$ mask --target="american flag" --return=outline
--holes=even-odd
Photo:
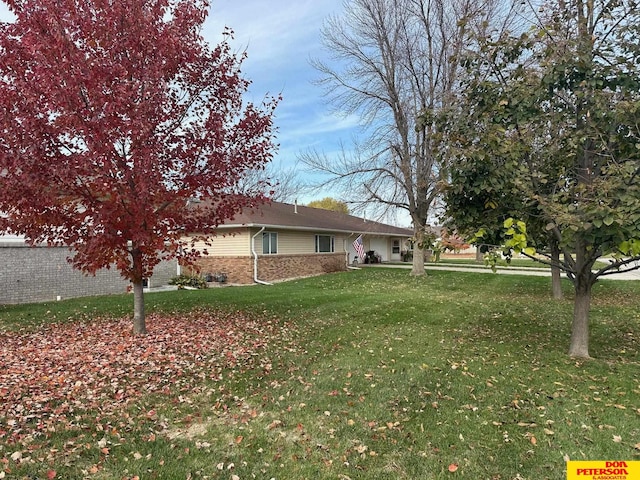
[[[359,235],[356,239],[352,244],[359,257],[360,261],[364,261],[365,254],[362,239],[362,235]]]

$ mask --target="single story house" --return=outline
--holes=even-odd
[[[130,282],[122,277],[116,268],[99,270],[95,276],[88,276],[73,267],[67,260],[71,253],[67,247],[42,245],[31,246],[26,243],[23,237],[5,234],[0,235],[0,304],[17,304],[52,301],[87,296],[126,293],[130,286]],[[176,261],[162,261],[154,270],[154,274],[147,284],[152,287],[167,285],[170,279],[178,274]]]
[[[196,245],[203,253],[196,266],[200,273],[214,275],[224,273],[229,283],[240,284],[265,283],[344,270],[350,265],[362,261],[352,244],[360,235],[364,251],[375,251],[380,261],[401,261],[402,252],[410,248],[409,240],[413,234],[413,230],[393,226],[338,212],[292,204],[271,202],[252,210],[245,210],[233,219],[218,227],[218,234],[207,244]]]
[[[407,242],[413,231],[331,211],[283,203],[273,202],[250,211],[245,211],[218,228],[218,235],[211,240],[211,246],[197,245],[208,252],[198,260],[197,268],[201,274],[225,273],[228,283],[241,284],[265,283],[343,270],[353,263],[357,254],[352,243],[361,235],[364,251],[374,250],[382,261],[400,260],[402,250],[408,249]],[[67,258],[71,255],[67,247],[42,246],[30,247],[21,236],[0,235],[0,305],[51,301],[85,296],[124,293],[129,289],[130,283],[121,277],[117,269],[101,270],[94,276],[87,276],[72,267]],[[148,287],[161,287],[169,284],[170,279],[187,270],[174,260],[161,262],[147,281]]]

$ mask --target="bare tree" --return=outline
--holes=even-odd
[[[313,169],[330,175],[327,182],[343,188],[343,196],[350,205],[377,204],[390,209],[403,208],[409,213],[414,226],[415,248],[412,275],[424,274],[425,229],[434,201],[439,195],[446,180],[446,146],[439,128],[439,119],[452,103],[452,94],[457,84],[460,54],[467,45],[469,30],[477,28],[485,28],[495,11],[492,0],[352,0],[346,2],[344,15],[330,17],[321,30],[324,45],[331,55],[330,62],[315,61],[314,65],[322,74],[320,82],[337,111],[346,115],[356,114],[361,117],[366,139],[354,143],[353,149],[344,149],[339,158],[329,158],[324,153],[312,150],[301,154],[301,161]]]
[[[259,190],[264,192],[269,199],[280,202],[293,203],[305,192],[305,184],[297,174],[296,167],[285,168],[284,166],[270,163],[263,169],[257,169],[249,171],[244,177],[242,184],[243,188],[249,190]]]

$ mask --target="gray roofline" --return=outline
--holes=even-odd
[[[369,231],[332,229],[316,227],[288,226],[283,225],[269,224],[250,223],[248,224],[228,224],[220,225],[215,229],[252,228],[261,228],[285,230],[305,231],[316,232],[331,232],[336,233],[359,234],[367,235],[388,236],[402,237],[406,236],[408,238],[412,236],[411,234],[394,233],[384,232],[373,232]]]

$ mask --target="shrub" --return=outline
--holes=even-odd
[[[169,282],[169,284],[178,286],[178,289],[184,289],[188,287],[198,289],[207,289],[207,283],[205,279],[197,275],[187,275],[183,274],[172,278]]]

